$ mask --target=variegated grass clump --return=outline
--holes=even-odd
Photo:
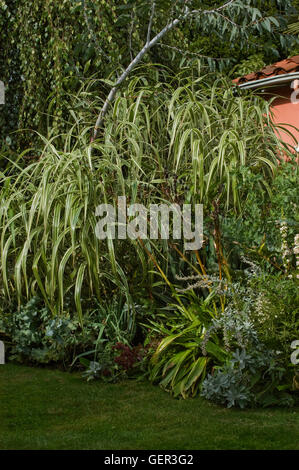
[[[178,201],[185,202],[201,202],[207,207],[220,191],[227,209],[242,210],[242,200],[247,196],[240,191],[238,168],[246,166],[264,175],[263,184],[268,188],[276,166],[277,149],[280,144],[269,121],[268,104],[256,96],[234,97],[230,84],[223,79],[215,80],[213,86],[208,86],[208,77],[188,78],[184,75],[176,77],[166,84],[165,80],[154,86],[147,85],[144,75],[138,74],[130,82],[125,92],[120,92],[105,122],[105,127],[97,140],[90,145],[89,136],[92,123],[87,124],[87,115],[75,112],[80,100],[94,107],[99,107],[89,84],[74,99],[69,118],[73,123],[68,134],[64,136],[54,136],[44,139],[44,148],[40,158],[23,169],[16,164],[1,180],[1,204],[0,209],[1,289],[5,298],[20,305],[35,295],[41,296],[54,316],[63,313],[66,297],[70,297],[83,326],[84,310],[94,296],[99,302],[113,294],[120,292],[132,306],[135,290],[144,284],[150,292],[153,281],[153,263],[138,241],[99,241],[95,234],[96,219],[95,210],[98,204],[116,202],[117,196],[126,195],[130,203],[139,202],[145,204]],[[146,240],[145,245],[149,253],[157,252],[167,273],[169,262],[167,241]],[[183,183],[174,188],[169,175]],[[63,139],[63,149],[58,143]]]

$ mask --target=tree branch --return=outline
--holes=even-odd
[[[213,61],[220,61],[218,62],[224,61],[231,60],[230,58],[212,57],[198,53],[191,52],[187,50],[183,50],[174,46],[172,46],[162,43],[157,43],[157,46],[163,47],[168,49],[173,50],[179,53],[179,54],[187,56],[187,55],[199,58],[215,60]]]
[[[132,9],[131,14],[131,23],[129,31],[129,49],[131,62],[133,59],[133,54],[132,41],[132,37],[134,25],[134,19],[135,13],[134,9]]]
[[[150,42],[151,33],[153,21],[155,13],[156,4],[155,0],[152,0],[151,13],[148,27],[147,40],[146,44],[148,45]]]
[[[239,0],[230,0],[219,7],[212,10],[190,10],[188,6],[189,1],[186,0],[184,12],[179,17],[172,20],[152,39],[150,40],[151,29],[155,11],[155,0],[152,4],[151,14],[149,22],[147,40],[144,46],[117,80],[114,87],[111,90],[99,114],[95,125],[91,142],[92,142],[96,139],[99,128],[101,128],[105,116],[110,106],[114,99],[118,89],[122,83],[126,80],[130,73],[138,64],[149,51],[154,46],[159,43],[163,36],[165,35],[183,21],[190,17],[198,15],[204,15],[218,13],[230,6]]]

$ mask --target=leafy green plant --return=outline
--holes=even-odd
[[[234,74],[239,77],[262,69],[266,65],[264,61],[263,53],[256,53],[258,54],[254,54],[243,60],[238,64],[234,67]]]
[[[203,339],[208,326],[215,315],[209,306],[208,301],[191,305],[185,306],[172,306],[173,310],[170,315],[161,312],[158,316],[160,322],[151,322],[151,326],[154,333],[159,336],[163,336],[163,338],[159,343],[151,359],[151,367],[150,380],[154,382],[158,382],[161,387],[170,392],[176,397],[180,395],[184,398],[198,394],[202,382],[210,365],[211,360],[217,364],[222,363],[226,357],[226,353],[219,341],[217,335],[212,335],[205,346],[206,350],[209,354],[204,356],[202,352]]]
[[[217,403],[226,405],[229,408],[234,406],[242,408],[259,405],[264,406],[282,405],[289,406],[294,404],[294,400],[291,395],[283,390],[285,388],[278,385],[280,383],[285,371],[276,360],[275,355],[272,351],[266,350],[260,344],[255,344],[255,347],[249,352],[243,349],[234,351],[230,359],[225,365],[215,369],[213,374],[209,374],[202,384],[201,395],[207,399]]]
[[[222,238],[225,252],[229,254],[229,264],[236,269],[243,269],[242,256],[248,258],[267,272],[285,272],[285,249],[293,251],[294,237],[299,230],[298,205],[298,165],[294,162],[277,166],[273,179],[266,185],[264,178],[258,173],[247,167],[240,168],[237,178],[240,192],[247,194],[242,200],[242,209],[239,214],[221,211],[221,220]],[[289,275],[295,267],[295,255],[290,252],[289,267]],[[282,240],[282,229],[285,234]]]
[[[280,274],[276,275],[261,275],[253,278],[249,284],[248,295],[250,288],[255,299],[254,306],[251,310],[250,317],[257,331],[262,342],[272,349],[279,351],[285,365],[289,364],[290,358],[290,344],[297,338],[299,329],[299,307],[298,284],[297,279],[291,278],[287,278]]]
[[[80,360],[81,364],[86,368],[82,375],[84,377],[89,381],[97,379],[100,379],[107,382],[116,382],[123,379],[132,378],[137,378],[139,379],[148,375],[148,356],[149,352],[147,347],[143,347],[141,344],[133,347],[121,342],[108,342],[105,346],[96,350],[95,356],[96,360],[91,360],[81,357]]]
[[[160,383],[162,387],[177,396],[181,394],[184,398],[199,393],[213,401],[231,406],[247,407],[251,406],[294,405],[294,397],[291,393],[296,387],[296,371],[290,360],[290,346],[298,331],[298,322],[297,301],[298,293],[296,277],[269,274],[265,275],[259,266],[243,257],[243,262],[247,267],[239,279],[227,280],[199,273],[195,276],[177,277],[181,281],[194,281],[185,288],[176,290],[179,294],[180,305],[173,310],[181,313],[181,317],[172,313],[161,316],[162,324],[152,322],[154,331],[163,336],[152,359],[151,379]],[[201,291],[201,296],[207,288],[211,292],[199,306],[195,291]],[[264,300],[262,306],[260,300],[262,295]],[[210,307],[213,301],[215,311]],[[166,326],[172,325],[171,332]]]
[[[90,354],[85,351],[95,348],[93,352],[103,345],[109,344],[110,349],[117,341],[129,345],[134,338],[136,325],[134,314],[127,306],[123,299],[112,299],[111,303],[107,304],[105,309],[103,305],[99,305],[94,300],[94,308],[85,313],[85,323],[83,331],[79,319],[65,310],[61,315],[53,317],[50,311],[41,298],[34,297],[29,301],[13,312],[3,311],[0,317],[0,335],[4,335],[8,346],[8,355],[10,359],[25,362],[43,363],[56,362],[63,363],[66,368],[75,362],[75,356],[84,357]]]
[[[10,359],[21,362],[32,361],[36,363],[44,363],[62,361],[67,359],[71,349],[77,345],[80,341],[76,334],[79,326],[78,322],[72,320],[66,315],[53,319],[50,312],[45,306],[42,300],[34,296],[30,301],[14,312],[2,313],[0,320],[0,331],[8,340],[8,352]]]
[[[234,406],[244,407],[253,406],[289,405],[294,404],[294,397],[291,393],[294,389],[293,378],[296,371],[290,360],[290,343],[298,331],[298,309],[296,303],[297,287],[292,279],[282,279],[278,276],[269,275],[264,277],[253,263],[248,262],[252,269],[248,274],[247,280],[242,279],[242,282],[235,282],[228,286],[226,294],[226,306],[224,312],[218,317],[213,320],[205,335],[202,345],[203,351],[206,356],[205,346],[211,335],[216,333],[223,343],[224,347],[228,354],[225,364],[213,368],[212,373],[206,377],[201,390],[202,395],[215,402],[225,404],[229,407]]]

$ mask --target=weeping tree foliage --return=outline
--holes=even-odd
[[[289,34],[299,35],[299,18],[298,14],[299,4],[298,0],[293,0],[293,4],[294,10],[290,16],[289,18],[287,31],[285,31]]]
[[[142,61],[162,63],[176,71],[182,61],[186,64],[200,56],[208,68],[221,68],[228,73],[236,63],[258,52],[268,63],[289,54],[291,37],[279,34],[286,29],[286,22],[292,9],[290,0],[236,0],[230,3],[223,0],[158,0],[154,2],[150,0],[52,0],[0,0],[0,79],[6,84],[6,105],[0,109],[0,138],[1,146],[5,141],[9,149],[16,148],[18,142],[20,149],[35,143],[34,133],[26,132],[10,133],[17,129],[34,129],[45,135],[49,124],[55,133],[66,132],[69,101],[64,100],[65,92],[77,93],[81,81],[97,73],[100,78],[110,78],[110,83],[99,82],[98,95],[103,98],[109,94],[109,90],[143,48],[149,36],[152,41],[164,28],[176,24],[142,56]],[[227,8],[219,9],[227,3]]]
[[[232,210],[239,214],[242,210],[241,201],[246,199],[238,169],[245,167],[264,175],[263,184],[270,188],[272,175],[275,171],[278,140],[270,123],[267,102],[253,95],[234,97],[230,83],[223,79],[216,80],[211,89],[209,76],[201,76],[200,70],[191,77],[183,73],[179,76],[169,77],[157,70],[157,87],[148,86],[147,73],[143,68],[129,83],[124,93],[118,95],[111,110],[107,115],[105,133],[102,140],[89,145],[89,131],[86,114],[72,111],[69,117],[73,122],[72,128],[64,138],[64,150],[58,148],[54,137],[44,143],[42,157],[23,169],[14,164],[14,170],[1,177],[0,238],[1,260],[1,294],[3,300],[21,304],[34,295],[41,296],[54,315],[60,314],[67,308],[76,311],[83,323],[83,311],[91,305],[93,297],[101,301],[115,292],[121,292],[131,304],[133,296],[145,286],[150,293],[154,281],[152,271],[158,262],[167,274],[170,253],[166,240],[144,240],[143,246],[136,240],[99,240],[94,232],[97,223],[96,208],[101,203],[116,203],[117,196],[126,195],[130,203],[139,202],[147,206],[151,203],[201,201],[208,212],[214,199],[219,197],[226,211]],[[84,85],[74,100],[74,109],[78,109],[79,103],[88,99],[96,110],[101,104],[92,90],[98,85],[96,80]],[[91,159],[89,150],[91,145],[94,151]]]
[[[63,118],[67,113],[68,103],[63,100],[65,89],[69,92],[77,92],[82,79],[90,76],[100,70],[100,76],[106,77],[127,59],[127,30],[117,23],[122,15],[122,10],[118,11],[119,2],[112,0],[87,1],[81,0],[0,0],[0,76],[6,87],[6,105],[1,109],[0,120],[0,139],[4,140],[8,135],[7,143],[14,148],[19,140],[20,147],[28,146],[34,139],[34,133],[26,133],[8,134],[17,129],[34,129],[46,135],[48,123],[57,133],[67,131]],[[97,91],[105,93],[105,84]],[[126,6],[128,0],[124,0],[121,6]],[[135,33],[135,43],[139,41]]]
[[[246,45],[253,34],[261,35],[265,31],[271,35],[273,30],[281,27],[279,18],[267,15],[263,3],[258,0],[229,0],[218,2],[203,2],[196,0],[177,0],[173,2],[166,0],[154,0],[146,1],[140,0],[136,6],[144,13],[148,7],[148,18],[147,32],[144,36],[144,45],[134,57],[131,52],[131,61],[115,82],[107,97],[95,124],[92,140],[96,139],[98,130],[102,125],[108,109],[114,99],[118,89],[142,60],[153,47],[166,45],[162,43],[170,32],[186,23],[194,23],[201,34],[209,36],[212,30],[222,42],[231,42],[239,41],[241,47]],[[291,1],[285,1],[275,0],[274,4],[278,7],[287,11],[292,7]],[[208,64],[213,68],[214,62],[213,58],[208,58]],[[286,40],[281,34],[281,42]],[[266,2],[268,7],[271,2]],[[179,51],[178,47],[173,48]]]

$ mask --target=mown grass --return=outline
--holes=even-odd
[[[282,409],[230,410],[215,406],[201,399],[175,400],[160,389],[146,382],[128,381],[116,384],[105,384],[98,382],[86,384],[78,373],[68,374],[59,371],[8,364],[0,367],[0,449],[70,449],[141,450],[250,449],[286,449],[299,450],[299,409]]]

